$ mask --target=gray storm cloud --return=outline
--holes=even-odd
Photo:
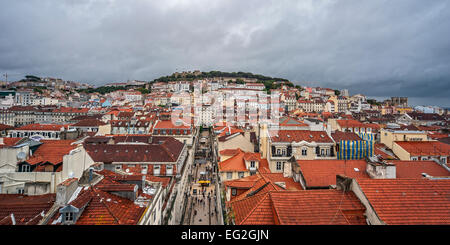
[[[288,1],[234,0],[214,1],[198,0],[194,1],[96,0],[18,0],[12,1],[0,0],[0,73],[12,73],[11,78],[17,80],[28,74],[60,77],[65,79],[98,84],[131,79],[150,80],[176,71],[197,69],[201,70],[246,71],[270,76],[287,78],[301,85],[326,86],[339,89],[348,88],[351,93],[362,93],[372,97],[407,96],[432,104],[450,107],[450,7],[448,1],[399,0],[393,1]]]

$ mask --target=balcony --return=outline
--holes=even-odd
[[[330,155],[327,155],[323,154],[325,155],[318,154],[320,155],[316,155],[315,159],[320,160],[332,159],[336,159],[336,158],[335,154],[334,156]]]
[[[290,154],[272,154],[271,157],[273,159],[280,159],[278,160],[284,159],[288,159],[292,157],[292,155]]]

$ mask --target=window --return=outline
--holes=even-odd
[[[160,173],[160,165],[156,165],[155,164],[154,169],[153,173],[154,171],[154,175],[159,175]]]
[[[227,179],[232,179],[232,172],[227,172]]]
[[[166,168],[166,175],[173,175],[173,166],[171,165],[167,165]]]
[[[65,214],[65,221],[73,221],[74,219],[74,213],[72,212],[68,212],[66,213]]]
[[[116,165],[115,168],[115,170],[121,170],[122,168],[122,166],[120,165]]]
[[[237,192],[237,189],[236,188],[232,188],[231,191],[233,196],[236,196]]]
[[[423,161],[428,160],[428,157],[425,156],[420,159]]]
[[[445,157],[441,157],[440,160],[441,163],[446,164],[447,162],[447,158]]]
[[[282,162],[276,162],[276,170],[282,170]]]
[[[418,159],[418,157],[411,157],[412,162],[413,161],[417,161]]]
[[[244,178],[244,172],[239,172],[238,175],[239,178]]]
[[[307,154],[307,148],[302,148],[302,156],[306,156]]]
[[[24,194],[24,188],[18,188],[17,191],[18,194]]]
[[[324,153],[324,149],[320,149],[322,150],[319,152],[321,152],[321,156],[326,155]]]
[[[250,167],[253,168],[255,168],[255,161],[251,161],[250,163]]]
[[[27,164],[23,164],[22,167],[21,172],[31,172],[31,166]]]

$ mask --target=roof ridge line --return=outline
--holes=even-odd
[[[99,202],[102,203],[103,207],[104,205],[105,207],[110,214],[116,221],[119,225],[121,224],[120,220],[116,217],[108,206],[104,201],[103,202],[101,198]],[[107,192],[99,190],[102,192],[107,193]],[[112,193],[111,195],[113,195]]]
[[[247,220],[249,216],[253,213],[260,203],[266,199],[269,194],[269,192],[265,192],[267,193],[259,194],[261,195],[266,195],[266,196],[261,198],[250,211],[247,215],[239,224],[240,225],[245,221]],[[250,199],[251,197],[255,197],[258,196],[259,198],[259,195],[258,195],[254,195],[256,196],[251,196]],[[243,200],[239,200],[242,201],[246,199],[241,199]]]

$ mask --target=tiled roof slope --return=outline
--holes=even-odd
[[[357,181],[359,185],[380,219],[390,225],[437,225],[450,224],[450,179],[433,180],[425,179],[362,179]]]
[[[54,165],[56,165],[63,162],[63,156],[69,154],[69,152],[77,147],[77,145],[72,145],[72,143],[76,141],[73,140],[42,140],[39,142],[43,143],[38,148],[33,154],[34,155],[25,161],[32,165],[36,164],[48,162]]]
[[[277,131],[269,131],[270,136],[272,141],[275,142],[299,142],[304,141],[309,142],[326,143],[330,143],[334,142],[330,138],[325,131],[320,131],[298,130],[279,130]]]
[[[362,140],[356,133],[350,132],[346,132],[336,131],[333,133],[331,133],[331,137],[333,138],[335,142],[339,142],[342,140],[348,140],[357,141]]]
[[[235,213],[235,223],[241,225],[271,225],[275,224],[284,225],[362,225],[366,224],[364,214],[365,208],[352,192],[343,192],[336,190],[310,190],[306,191],[272,191],[242,200],[233,202],[232,207]]]
[[[396,169],[396,178],[423,178],[422,173],[425,173],[431,176],[441,177],[444,176],[450,176],[450,172],[440,165],[433,161],[404,161],[394,160],[389,162],[395,163]]]
[[[80,225],[104,225],[119,224],[126,225],[137,224],[137,223],[145,210],[145,208],[134,204],[134,202],[128,199],[93,188],[79,194],[79,197],[71,203],[74,207],[80,208],[88,202],[88,204],[80,217],[75,224]]]
[[[366,172],[367,161],[362,160],[298,160],[297,162],[304,177],[305,178],[306,186],[311,187],[326,187],[332,185],[336,185],[336,175],[343,175],[348,176],[354,178],[371,178]]]
[[[395,143],[408,152],[412,155],[415,156],[432,156],[441,155],[446,156],[450,155],[450,145],[437,141],[395,141]]]
[[[62,127],[63,128],[67,129],[69,125],[51,124],[29,124],[13,129],[16,130],[23,130],[40,131],[40,130],[47,131],[60,131]]]
[[[41,220],[43,216],[41,214],[45,215],[55,202],[56,194],[48,194],[36,196],[28,196],[17,194],[0,194],[0,224],[12,224],[12,219],[7,217],[9,216],[10,218],[13,213],[15,221],[17,225],[35,225]]]
[[[232,197],[231,201],[240,200],[256,195],[269,192],[269,191],[290,190],[303,190],[302,186],[297,182],[295,182],[292,178],[284,177],[282,173],[263,173],[259,172],[257,174],[236,180],[226,181],[225,184],[228,188],[235,188],[246,189],[246,191],[238,196]],[[285,189],[279,185],[275,183],[280,182],[285,183]]]
[[[147,145],[128,144],[110,145],[97,145],[85,144],[85,147],[88,153],[95,162],[176,162],[181,153],[184,144],[173,138],[168,137],[160,143],[153,141],[154,143]]]
[[[3,144],[0,144],[0,148],[9,147],[16,145],[18,141],[19,141],[23,138],[18,137],[16,138],[4,137],[3,140]]]

